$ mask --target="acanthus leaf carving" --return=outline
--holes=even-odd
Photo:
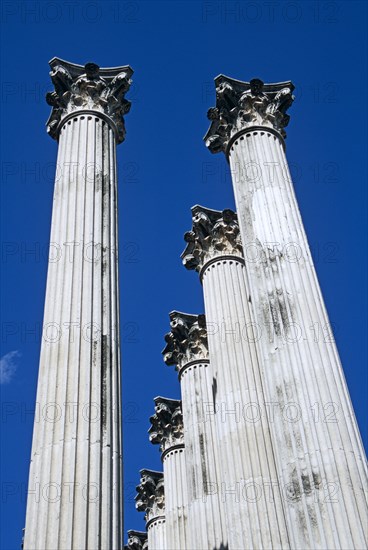
[[[193,361],[208,361],[209,354],[208,350],[207,333],[205,315],[193,315],[174,311],[170,313],[170,323],[171,331],[165,335],[166,346],[162,352],[164,360],[167,365],[175,365],[178,371],[187,364]]]
[[[145,512],[145,518],[146,522],[158,516],[163,516],[165,512],[165,504],[164,481],[163,473],[147,469],[142,469],[140,472],[140,483],[136,488],[137,494],[135,498],[137,510]]]
[[[184,239],[188,243],[181,256],[184,266],[190,270],[200,271],[206,263],[214,258],[226,255],[232,255],[243,257],[243,253],[239,227],[236,213],[229,209],[219,211],[208,209],[198,205],[192,207],[192,230],[184,234]]]
[[[208,118],[211,122],[210,128],[204,138],[206,145],[212,153],[225,152],[230,139],[240,131],[252,126],[262,126],[271,128],[285,138],[286,134],[284,128],[288,125],[290,117],[286,112],[293,102],[294,98],[292,94],[294,86],[290,81],[270,84],[265,84],[259,79],[254,79],[249,82],[244,82],[221,75],[215,79],[216,91],[216,107],[210,108],[207,114]]]
[[[126,545],[124,546],[124,550],[148,550],[148,546],[147,533],[145,532],[133,530],[130,530],[127,532],[128,536],[128,540]]]
[[[51,70],[50,75],[55,90],[46,94],[46,101],[53,108],[47,124],[47,131],[53,138],[57,139],[61,121],[69,114],[85,110],[93,110],[104,114],[112,120],[116,128],[118,143],[122,142],[125,137],[124,115],[130,111],[130,102],[124,98],[131,84],[132,69],[128,66],[112,68],[99,68],[95,63],[87,63],[84,67],[55,58],[50,61]]]
[[[150,418],[151,426],[149,430],[149,435],[150,441],[154,444],[159,444],[161,452],[163,452],[176,445],[182,445],[184,441],[182,408],[180,400],[170,399],[162,397],[157,397],[154,399],[155,403],[155,414]]]

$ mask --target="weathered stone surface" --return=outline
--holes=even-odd
[[[211,122],[210,128],[204,138],[206,145],[212,153],[225,152],[230,141],[234,135],[251,127],[258,126],[268,127],[280,133],[282,137],[286,136],[284,128],[289,124],[289,116],[286,112],[292,103],[294,98],[292,94],[294,86],[290,81],[270,84],[264,84],[260,79],[253,79],[249,83],[233,79],[220,74],[215,80],[216,90],[216,107],[208,109],[208,117]]]
[[[131,84],[132,69],[128,66],[124,66],[112,68],[99,68],[95,63],[88,63],[83,67],[54,57],[50,62],[51,70],[50,74],[54,87],[54,91],[47,94],[46,99],[49,105],[53,108],[47,124],[47,130],[51,137],[57,140],[63,120],[69,115],[83,111],[95,111],[105,115],[116,131],[117,143],[123,142],[125,136],[124,115],[129,112],[131,103],[124,98]]]
[[[136,487],[137,493],[135,498],[137,510],[145,512],[146,529],[147,527],[148,548],[151,550],[166,550],[166,544],[165,506],[165,498],[164,477],[162,472],[146,469],[140,470],[140,484]]]
[[[34,424],[27,507],[24,550],[87,548],[120,550],[122,546],[123,525],[122,510],[122,465],[119,318],[119,305],[117,252],[118,244],[116,148],[118,113],[113,107],[114,98],[122,101],[125,77],[121,76],[122,68],[99,70],[87,65],[87,69],[55,59],[51,61],[55,91],[50,100],[54,106],[50,121],[50,131],[59,141],[57,164],[59,171],[55,182],[50,242],[59,244],[61,251],[59,261],[49,261],[44,316],[44,328],[50,326],[57,330],[57,338],[43,338],[41,348],[37,400],[40,410],[48,410],[51,404],[58,421],[51,422],[44,419]],[[53,498],[43,498],[42,489],[49,486],[54,488]]]
[[[157,397],[154,399],[155,403],[155,414],[150,417],[151,426],[149,430],[149,439],[154,444],[159,444],[161,453],[174,446],[183,445],[183,423],[181,401],[162,397]]]
[[[229,209],[221,211],[213,210],[197,205],[192,208],[192,230],[184,234],[184,239],[188,244],[181,256],[184,266],[188,269],[193,269],[200,272],[205,264],[217,257],[224,256],[237,256],[242,257],[242,248],[239,227],[236,213]]]
[[[165,336],[167,344],[163,352],[165,363],[178,369],[181,387],[185,452],[185,471],[178,477],[178,481],[185,477],[187,485],[189,506],[188,511],[187,546],[180,546],[181,550],[188,548],[199,550],[209,550],[226,547],[226,535],[224,529],[224,520],[220,495],[217,491],[211,491],[218,481],[218,441],[215,433],[214,418],[206,416],[206,404],[212,400],[212,381],[208,372],[209,360],[206,324],[204,315],[192,315],[173,311],[170,315],[171,332]]]
[[[192,240],[182,256],[191,268],[200,269],[208,329],[208,342],[210,357],[208,372],[212,388],[211,398],[206,402],[206,421],[212,419],[215,425],[219,475],[215,489],[221,497],[228,544],[229,548],[289,548],[282,503],[278,487],[276,471],[265,408],[265,399],[260,375],[261,371],[255,344],[257,331],[253,334],[254,326],[251,313],[239,229],[235,213],[227,211],[227,215],[195,206],[192,210],[193,221]],[[247,491],[253,487],[257,489],[257,498],[252,500],[246,499]],[[247,415],[256,408],[256,421],[248,420]],[[272,487],[272,499],[268,490]]]
[[[184,444],[184,438],[183,419],[181,401],[162,397],[155,397],[155,414],[150,418],[151,424],[149,431],[151,443],[160,445],[162,456],[165,484],[165,517],[166,539],[167,548],[173,550],[187,550],[189,546],[190,525],[188,523],[188,496],[186,470],[186,452]]]
[[[130,530],[126,533],[128,534],[128,539],[127,543],[124,547],[124,550],[148,550],[148,546],[147,533],[139,531],[134,530]]]
[[[212,152],[226,149],[230,166],[242,243],[245,251],[251,246],[257,252],[251,261],[245,261],[247,289],[252,319],[258,331],[256,344],[266,401],[273,406],[272,419],[269,423],[279,486],[282,492],[288,535],[291,548],[342,549],[356,549],[367,547],[367,503],[363,488],[368,485],[365,455],[328,317],[326,312],[301,218],[280,134],[288,121],[286,110],[291,103],[292,83],[279,84],[269,95],[267,87],[250,90],[243,99],[241,93],[244,83],[239,86],[225,80],[217,91],[218,112],[210,114],[214,119],[207,137],[207,144]],[[257,178],[247,177],[249,165],[257,167]]]
[[[162,353],[164,360],[167,365],[175,365],[179,371],[182,366],[192,361],[208,360],[208,349],[205,315],[193,315],[174,311],[170,313],[170,323],[171,331],[165,335],[166,345]]]
[[[141,478],[140,483],[136,488],[137,492],[136,501],[136,507],[138,511],[145,511],[145,518],[147,522],[158,516],[164,515],[165,507],[165,503],[164,480],[163,473],[147,469],[141,469],[140,474]]]

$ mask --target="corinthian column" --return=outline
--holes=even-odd
[[[147,534],[144,532],[134,530],[130,530],[126,533],[128,534],[128,539],[127,543],[124,547],[124,550],[148,550]]]
[[[265,84],[256,79],[248,83],[220,76],[216,80],[217,105],[207,113],[212,122],[205,139],[210,152],[224,151],[230,164],[241,235],[245,255],[251,307],[261,335],[258,345],[262,376],[268,401],[273,407],[269,418],[279,479],[283,489],[288,530],[292,548],[346,549],[366,547],[367,507],[364,490],[367,485],[367,472],[364,452],[346,384],[310,253],[285,156],[284,129],[290,120],[286,112],[293,100],[291,82]]]
[[[174,311],[170,313],[171,332],[164,336],[167,344],[163,352],[164,360],[167,365],[174,365],[178,371],[181,388],[184,431],[186,475],[188,484],[189,509],[188,513],[189,539],[188,550],[218,550],[226,547],[226,539],[218,485],[217,442],[213,417],[207,415],[206,404],[212,401],[213,382],[208,371],[209,362],[206,326],[204,315],[191,315]]]
[[[188,526],[187,522],[188,506],[187,483],[185,465],[185,455],[182,412],[181,407],[181,401],[159,397],[155,397],[155,414],[150,418],[151,426],[149,430],[151,443],[160,445],[161,455],[163,464],[165,484],[165,494],[166,544],[169,550],[188,550]]]
[[[184,235],[188,244],[182,255],[184,265],[199,272],[203,286],[210,357],[210,372],[214,389],[213,398],[208,404],[208,414],[213,413],[217,429],[220,477],[219,482],[219,492],[224,503],[229,549],[234,550],[242,548],[289,548],[282,503],[279,491],[269,427],[267,421],[264,395],[257,352],[255,346],[257,334],[250,311],[249,296],[245,280],[244,263],[237,216],[232,210],[216,211],[196,206],[192,208],[193,229]]]
[[[34,425],[24,550],[117,549],[122,546],[122,497],[119,314],[117,249],[117,199],[116,144],[123,141],[125,134],[123,117],[130,105],[123,96],[130,87],[131,67],[101,69],[91,62],[83,67],[54,58],[50,63],[55,91],[47,95],[47,101],[53,108],[47,126],[49,134],[59,142],[50,242],[61,251],[58,261],[49,262],[37,396],[37,404],[41,412],[41,420]]]
[[[137,486],[136,507],[138,511],[144,511],[146,524],[148,545],[148,550],[172,550],[167,547],[166,542],[165,509],[165,501],[164,480],[163,473],[143,468],[140,472],[141,477],[139,486]]]

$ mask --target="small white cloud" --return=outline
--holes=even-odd
[[[4,355],[0,360],[0,384],[5,384],[10,382],[14,376],[17,368],[17,361],[22,354],[18,351],[11,351]]]

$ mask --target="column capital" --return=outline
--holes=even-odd
[[[136,510],[145,512],[145,519],[147,523],[152,520],[158,517],[163,517],[165,513],[165,505],[164,480],[163,473],[147,469],[142,469],[140,472],[140,484],[136,487],[137,493],[135,498],[136,502]]]
[[[213,210],[197,205],[191,208],[192,214],[192,230],[184,234],[184,240],[188,243],[181,256],[184,266],[188,269],[200,272],[206,264],[216,258],[223,256],[237,256],[243,259],[243,253],[237,215],[234,211],[228,209],[221,211]]]
[[[289,81],[285,82],[265,84],[260,79],[254,79],[249,82],[244,82],[222,75],[215,78],[216,94],[216,106],[209,109],[207,115],[211,123],[210,127],[204,139],[206,145],[213,154],[221,151],[226,152],[230,141],[238,134],[250,127],[265,127],[275,131],[283,137],[287,137],[284,128],[288,125],[290,117],[285,113],[293,102],[294,98],[292,94],[295,86]]]
[[[109,68],[101,68],[94,63],[88,63],[84,66],[71,63],[55,57],[49,63],[51,68],[50,75],[55,90],[46,94],[46,101],[53,108],[47,123],[47,131],[52,138],[57,139],[62,122],[68,115],[72,116],[83,111],[94,111],[107,118],[114,124],[118,144],[125,139],[125,128],[123,116],[128,113],[131,105],[125,98],[125,94],[129,89],[131,82],[130,78],[134,71],[128,66]]]
[[[164,360],[167,365],[175,365],[179,373],[188,363],[205,361],[208,362],[209,358],[205,315],[195,315],[174,311],[169,314],[171,331],[165,335],[166,346],[162,352]]]
[[[151,426],[149,430],[149,439],[154,444],[159,444],[162,453],[175,446],[179,445],[183,446],[184,442],[183,423],[182,409],[181,400],[171,399],[159,396],[154,399],[155,405],[155,414],[150,417]]]
[[[147,533],[145,532],[133,530],[130,530],[127,532],[128,536],[128,540],[126,545],[124,546],[124,550],[148,550],[148,546]]]

